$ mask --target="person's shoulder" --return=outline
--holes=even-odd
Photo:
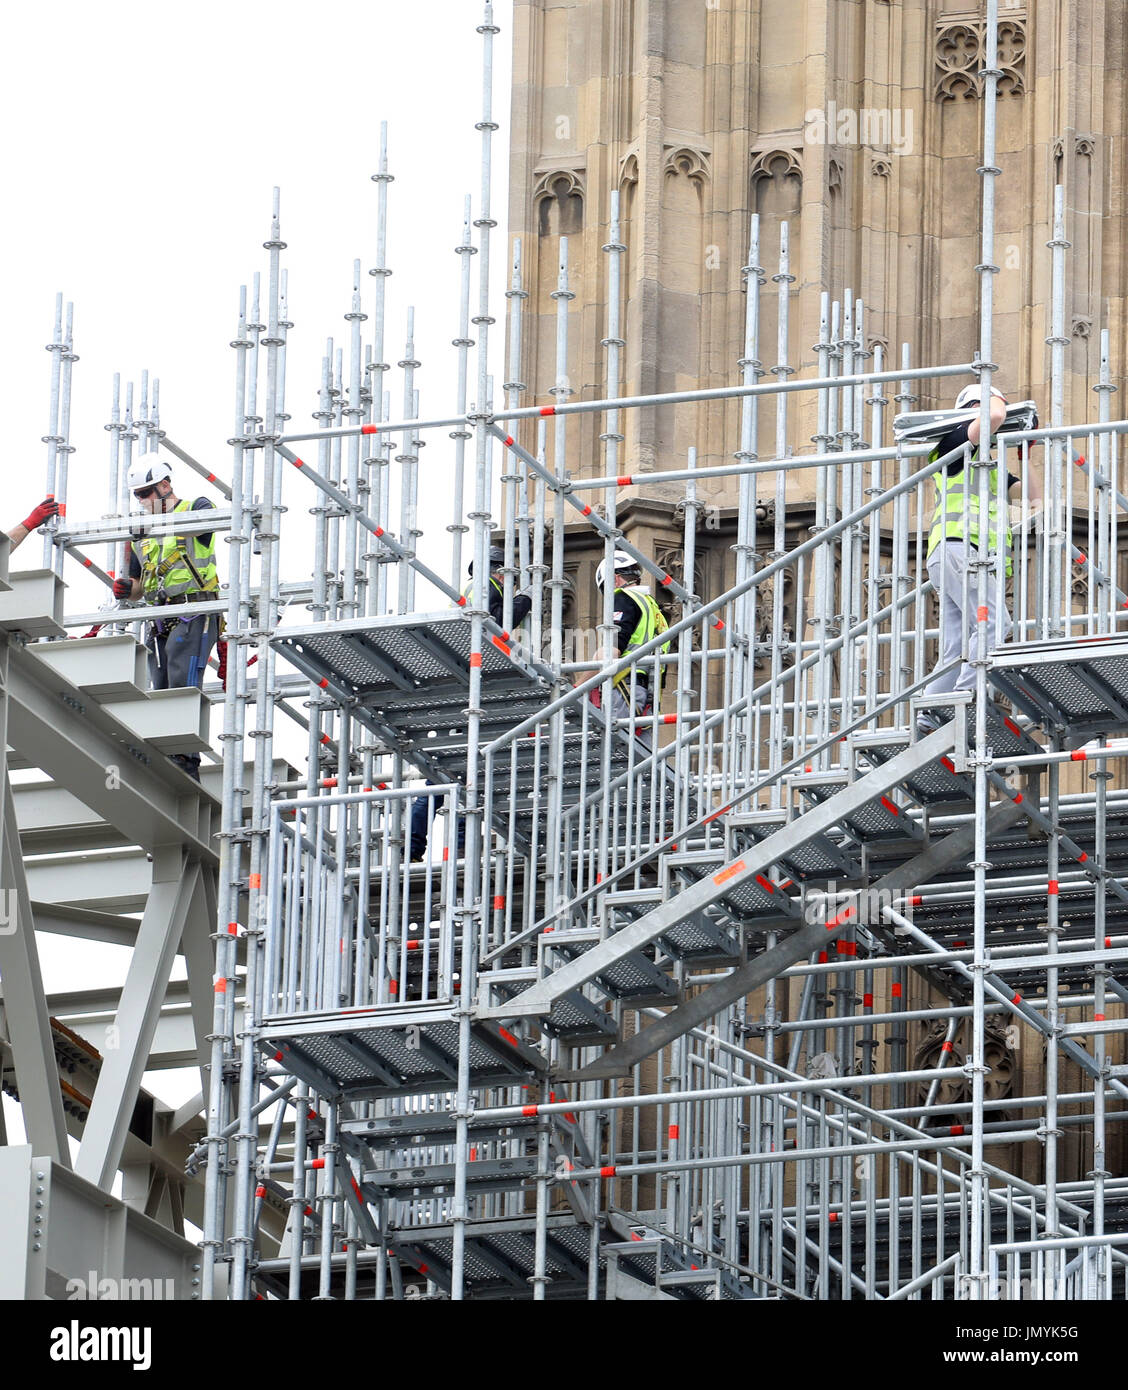
[[[192,504],[192,510],[210,509],[214,509],[215,505],[212,500],[204,496],[199,496]]]
[[[968,423],[964,422],[956,426],[945,434],[938,442],[935,452],[938,456],[951,451],[951,450],[969,442]]]

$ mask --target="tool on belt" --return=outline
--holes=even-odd
[[[151,601],[160,606],[184,603],[211,596],[218,592],[218,576],[212,573],[206,581],[189,553],[188,540],[178,535],[174,548],[157,563],[147,557],[142,566],[141,582],[144,593],[152,595]],[[187,570],[196,588],[195,592],[168,593],[163,582],[169,574],[182,566]],[[177,624],[191,619],[171,616],[152,621],[152,627],[157,638],[164,639],[174,630]]]

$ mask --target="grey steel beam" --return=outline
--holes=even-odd
[[[155,1030],[145,1068],[149,1071],[181,1069],[195,1065],[198,1060],[198,1050],[195,1030],[190,1010],[182,1004],[170,1008],[166,1005],[162,1010]],[[115,1026],[116,1008],[103,1013],[73,1017],[55,1011],[53,998],[48,998],[51,1016],[65,1022],[68,1028],[93,1046],[100,1049],[106,1046],[107,1030]]]
[[[131,1112],[148,1059],[171,969],[200,873],[196,864],[183,868],[179,849],[168,847],[155,853],[153,886],[140,928],[116,1018],[119,1046],[106,1052],[78,1159],[77,1172],[106,1190],[113,1182],[121,1156]]]
[[[12,786],[21,845],[25,854],[61,853],[80,848],[86,850],[127,843],[125,837],[84,804],[65,787],[53,782],[35,782]]]
[[[33,900],[32,907],[37,931],[130,947],[134,945],[138,924],[137,920],[111,913],[60,904],[47,904]]]
[[[952,751],[956,735],[954,721],[923,738],[861,778],[746,850],[739,858],[655,908],[505,1004],[477,1011],[477,1017],[504,1018],[548,1013],[556,1001],[739,887],[817,836],[835,827],[849,814],[897,784],[924,765]]]
[[[846,919],[832,926],[819,920],[805,926],[678,1007],[625,1042],[618,1044],[588,1066],[565,1075],[570,1079],[590,1080],[626,1074],[639,1062],[706,1021],[722,1009],[742,998],[837,937],[854,919]],[[873,885],[872,891],[898,894],[925,881],[974,849],[975,826],[967,826],[944,837]],[[988,815],[988,833],[995,834],[1023,818],[1021,808],[1010,802],[999,802]]]
[[[31,895],[36,902],[92,906],[101,911],[143,911],[151,885],[151,867],[144,851],[135,850],[128,853],[93,853],[40,860],[31,859],[26,862],[25,869]]]
[[[5,1195],[0,1207],[0,1298],[6,1302],[25,1301],[38,1295],[44,1281],[43,1260],[33,1259],[33,1198],[32,1169],[34,1161],[33,1145],[0,1146],[0,1190]]]
[[[212,847],[197,838],[182,787],[189,779],[92,700],[35,657],[33,648],[10,646],[8,740],[35,764],[134,842],[148,850],[167,844],[182,846],[195,858],[216,866],[218,859]]]
[[[209,1040],[214,1020],[214,989],[215,951],[211,937],[216,928],[217,906],[215,878],[210,870],[201,868],[179,948],[185,958],[192,1019],[203,1090],[207,1088],[207,1066],[210,1060],[211,1044]]]
[[[5,770],[2,839],[2,875],[7,921],[0,925],[0,981],[3,985],[6,1025],[16,1073],[27,1136],[36,1153],[50,1157],[66,1168],[71,1164],[55,1054],[36,941],[34,919],[19,847],[11,789]]]

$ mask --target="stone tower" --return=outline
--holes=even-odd
[[[814,375],[821,291],[864,299],[866,347],[881,344],[891,366],[907,341],[915,364],[969,361],[978,340],[980,72],[984,58],[984,6],[967,0],[803,0],[779,6],[758,0],[516,0],[509,228],[524,248],[527,327],[521,377],[542,399],[553,384],[558,237],[568,236],[571,272],[569,383],[575,400],[603,395],[609,215],[611,191],[619,191],[622,211],[625,393],[721,386],[739,380],[750,213],[760,213],[764,291],[759,354],[767,369],[777,360],[776,273],[781,221],[789,223],[791,245],[788,362],[801,374]],[[997,207],[994,353],[1004,387],[1048,407],[1050,226],[1054,183],[1064,183],[1069,241],[1065,319],[1070,338],[1066,420],[1094,418],[1100,327],[1111,329],[1113,364],[1124,363],[1124,212],[1114,197],[1115,168],[1125,160],[1123,9],[1100,0],[1000,0]],[[624,467],[635,473],[682,465],[692,444],[702,465],[726,460],[739,446],[737,403],[627,414]],[[588,416],[571,435],[570,469],[587,473],[600,463],[600,420]],[[811,448],[815,406],[795,404],[789,411],[788,438],[795,451]],[[761,412],[759,453],[772,456],[775,410]],[[732,481],[716,484],[716,501],[731,500]],[[925,392],[921,407],[949,403]]]

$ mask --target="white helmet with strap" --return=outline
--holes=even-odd
[[[639,561],[633,556],[622,550],[615,550],[612,563],[614,572],[628,571],[640,569]],[[596,583],[599,588],[603,588],[607,579],[608,563],[605,558],[599,565],[596,572]]]
[[[147,454],[132,465],[128,477],[128,487],[131,493],[135,494],[140,491],[154,486],[163,480],[171,480],[172,470],[168,463],[156,454]]]
[[[963,388],[959,393],[956,399],[954,408],[960,409],[973,403],[979,403],[981,399],[981,387],[977,382]],[[996,396],[1006,404],[1006,398],[1002,391],[993,386],[989,390],[991,395]]]

